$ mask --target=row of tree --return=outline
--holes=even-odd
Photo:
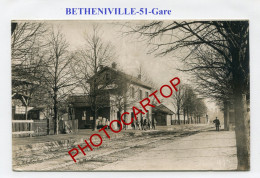
[[[175,92],[173,95],[174,102],[173,103],[175,107],[176,114],[178,119],[178,124],[180,124],[180,116],[183,115],[184,123],[185,124],[186,123],[190,124],[191,123],[200,123],[201,121],[201,117],[206,116],[207,112],[207,108],[203,99],[204,98],[199,98],[197,94],[195,93],[193,88],[188,85],[182,84],[178,87],[178,92]]]
[[[140,25],[129,25],[127,29],[128,33],[136,34],[140,37],[147,39],[147,44],[151,47],[149,52],[159,56],[171,54],[178,54],[181,60],[188,68],[179,70],[191,72],[196,78],[198,88],[202,95],[213,98],[222,106],[226,103],[233,104],[235,113],[235,129],[237,144],[238,170],[248,170],[250,166],[249,153],[249,122],[247,116],[247,111],[244,102],[245,95],[249,101],[249,83],[250,79],[249,70],[249,21],[180,21],[153,21]],[[86,36],[86,46],[76,54],[69,51],[69,45],[61,32],[56,28],[52,28],[42,23],[30,23],[24,22],[12,24],[12,62],[13,94],[21,89],[21,83],[27,86],[28,97],[24,98],[26,106],[30,105],[30,98],[34,98],[35,102],[48,103],[53,107],[55,124],[58,122],[58,112],[60,105],[66,97],[63,97],[72,91],[74,86],[83,86],[86,81],[85,76],[80,77],[76,80],[71,74],[81,70],[84,64],[87,64],[85,75],[95,74],[103,62],[110,57],[110,45],[105,45],[97,35]],[[71,71],[73,62],[75,55],[79,55],[83,59],[83,65],[77,62],[79,68]],[[94,102],[96,102],[96,93],[92,93]],[[190,109],[185,108],[184,111],[190,113]],[[51,100],[43,101],[47,98],[51,98]],[[98,109],[94,103],[94,108]],[[27,78],[23,81],[21,78]]]
[[[104,86],[100,88],[97,79],[91,80],[92,90],[90,87],[90,79],[100,71],[103,66],[111,64],[116,55],[111,44],[103,41],[99,34],[100,26],[93,26],[93,31],[89,34],[85,32],[84,37],[85,42],[83,46],[73,52],[69,50],[69,44],[59,28],[42,23],[18,22],[12,24],[12,77],[13,87],[12,85],[13,94],[18,93],[27,93],[23,97],[26,109],[25,114],[25,120],[28,116],[28,106],[37,107],[42,106],[52,111],[51,115],[54,120],[55,133],[58,133],[59,115],[67,111],[68,103],[67,96],[76,89],[83,93],[86,101],[91,102],[91,108],[94,113],[94,122],[93,128],[96,129],[96,122],[98,115],[98,110],[104,106],[100,102],[100,93],[104,94],[103,88],[107,86]],[[203,100],[197,97],[192,88],[186,85],[181,85],[178,92],[174,96],[174,104],[178,118],[178,123],[180,123],[180,114],[183,113],[184,119],[187,118],[188,123],[193,123],[193,120],[199,121],[201,116],[206,113],[206,108]],[[129,85],[121,86],[120,91],[124,90],[124,95],[119,94],[115,95],[115,101],[113,105],[120,111],[124,111],[135,102],[138,98],[133,99],[132,95],[137,96],[139,89],[133,87]],[[140,66],[137,72],[141,78],[154,87],[154,85],[147,77]],[[124,83],[124,79],[117,83]],[[108,85],[114,81],[109,81]]]
[[[179,70],[190,72],[193,74],[197,82],[198,91],[203,95],[211,98],[217,101],[221,107],[226,106],[225,102],[234,106],[235,118],[235,128],[237,148],[238,164],[238,170],[248,170],[250,166],[249,151],[249,119],[245,105],[245,96],[249,100],[249,44],[249,21],[153,21],[140,25],[132,26],[128,24],[124,25],[128,28],[128,33],[138,35],[138,38],[143,38],[147,40],[147,43],[150,47],[150,53],[154,53],[156,56],[171,55],[177,56],[188,68]]]

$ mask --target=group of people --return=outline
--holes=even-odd
[[[141,117],[141,119],[137,119],[137,120],[134,119],[131,125],[134,130],[138,129],[141,130],[147,130],[154,129],[155,131],[156,124],[156,120],[154,119],[150,120],[146,118]]]
[[[136,119],[138,120],[133,119],[133,121],[131,125],[134,130],[138,130],[136,129],[143,130],[147,130],[154,129],[155,131],[156,123],[157,123],[155,119],[150,120],[146,118],[141,117],[141,118]],[[106,125],[108,130],[110,123],[110,122],[108,119],[104,118],[101,119],[101,118],[96,120],[97,124],[96,124],[98,128],[101,128]],[[126,129],[126,124],[125,126],[122,122],[123,129]]]
[[[155,119],[150,120],[145,117],[146,118],[141,117],[141,119],[139,118],[136,119],[138,120],[133,119],[133,121],[131,125],[134,130],[147,130],[154,129],[155,131],[156,123],[157,123]],[[106,125],[107,125],[107,129],[109,128],[110,122],[108,119],[104,118],[102,118],[102,120],[97,119],[97,127],[101,126],[102,127]],[[220,126],[220,122],[218,118],[216,116],[216,118],[217,119],[213,120],[214,125],[215,123],[216,131],[219,131]],[[126,125],[122,124],[124,129],[126,129]]]
[[[106,125],[108,130],[110,123],[110,121],[109,120],[103,117],[102,119],[100,118],[101,119],[97,119],[96,124],[97,128],[101,128]]]

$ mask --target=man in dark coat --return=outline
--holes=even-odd
[[[219,131],[220,123],[219,118],[218,120],[217,116],[215,120],[213,120],[213,123],[215,123],[216,129],[216,131]]]
[[[143,125],[143,129],[146,130],[147,128],[147,120],[148,119],[144,118]]]
[[[156,125],[156,121],[155,118],[152,118],[152,129],[156,130],[155,129]]]
[[[144,128],[144,123],[143,116],[141,116],[141,122],[140,120],[141,130],[145,129]]]

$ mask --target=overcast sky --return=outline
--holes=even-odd
[[[70,49],[75,50],[83,46],[84,42],[84,32],[90,35],[92,34],[92,26],[95,24],[99,24],[101,28],[100,27],[100,32],[102,39],[106,42],[110,42],[115,48],[117,59],[114,59],[119,63],[119,68],[130,74],[136,74],[138,68],[140,64],[145,71],[158,85],[164,84],[174,77],[178,76],[183,80],[185,80],[186,74],[181,73],[175,69],[178,65],[174,59],[169,56],[155,58],[153,54],[147,54],[148,48],[145,42],[141,42],[139,41],[131,35],[127,36],[126,35],[122,36],[122,30],[120,25],[116,25],[115,21],[53,21],[51,24],[59,25],[62,29],[62,31],[70,45]],[[119,24],[125,21],[117,21]],[[133,24],[139,22],[137,21],[133,21]]]
[[[114,46],[117,57],[115,60],[118,64],[118,68],[129,74],[137,76],[138,67],[141,65],[142,69],[159,88],[161,85],[169,83],[169,80],[175,77],[179,77],[183,83],[189,83],[193,81],[188,80],[192,77],[186,73],[180,72],[175,69],[183,65],[177,59],[171,56],[155,57],[154,54],[147,54],[149,48],[145,42],[139,39],[132,35],[123,35],[123,30],[120,24],[124,24],[126,21],[74,21],[48,21],[46,22],[55,26],[60,26],[62,31],[70,45],[70,50],[75,50],[83,46],[85,41],[84,38],[84,33],[91,36],[93,30],[93,25],[99,24],[100,28],[100,32],[102,39],[106,42],[110,42]],[[144,23],[144,21],[130,21],[130,24],[137,24]],[[207,103],[210,109],[216,106],[212,103]]]

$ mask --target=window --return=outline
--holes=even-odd
[[[142,90],[140,88],[139,93],[139,98],[141,101],[142,97]]]
[[[105,75],[105,80],[108,81],[110,80],[110,75],[111,74],[107,73]]]
[[[135,94],[134,87],[131,87],[131,97],[134,98],[135,96]]]
[[[26,110],[24,106],[15,106],[15,114],[25,114],[25,110]]]
[[[145,92],[145,97],[148,98],[148,92]]]
[[[83,111],[82,118],[82,120],[86,120],[86,111]]]

